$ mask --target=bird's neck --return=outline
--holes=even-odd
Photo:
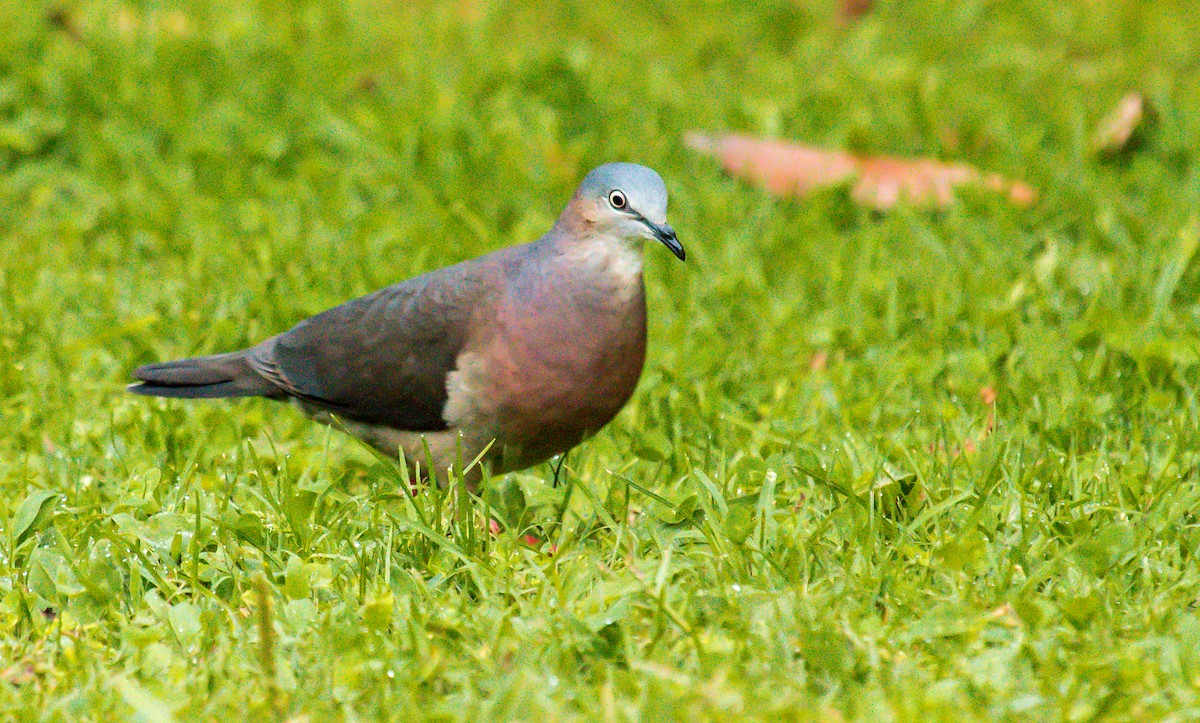
[[[592,274],[595,279],[604,281],[615,289],[628,289],[641,288],[644,261],[643,254],[643,245],[641,241],[631,241],[608,236],[596,235],[582,238],[573,242],[566,254],[570,263],[575,264],[582,272]]]
[[[545,238],[555,248],[554,254],[580,273],[590,274],[594,282],[614,290],[642,288],[643,242],[639,239],[628,239],[613,235],[597,228],[597,210],[594,203],[589,203],[576,196],[568,205]]]

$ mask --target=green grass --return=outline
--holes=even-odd
[[[697,3],[666,10],[622,2],[295,3],[4,2],[0,2],[0,709],[6,719],[420,719],[1186,719],[1200,716],[1200,335],[1200,15],[1180,2],[885,1],[855,26],[838,28],[829,2]],[[182,404],[124,394],[128,370],[142,362],[240,348],[359,293],[544,232],[584,172],[609,159],[644,162],[664,175],[687,264],[648,248],[651,355],[637,395],[612,425],[570,454],[559,489],[546,466],[492,481],[483,501],[454,488],[407,497],[400,472],[349,439],[268,401]],[[688,129],[744,132],[866,152],[958,159],[1032,183],[1042,195],[1030,210],[975,192],[941,213],[904,208],[882,215],[853,207],[844,188],[781,201],[731,179],[680,142]],[[1157,115],[1134,150],[1104,162],[1089,153],[1090,129],[1131,88],[1145,91]]]

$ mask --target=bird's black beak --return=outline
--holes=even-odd
[[[648,225],[656,239],[665,245],[680,261],[684,261],[686,256],[685,249],[678,240],[674,230],[669,224],[656,224],[646,219],[646,224]]]

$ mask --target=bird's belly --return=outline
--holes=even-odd
[[[380,424],[374,424],[343,418],[336,418],[329,411],[300,400],[293,399],[293,404],[311,419],[317,422],[336,426],[388,456],[397,457],[408,465],[414,479],[433,480],[440,486],[445,486],[453,473],[453,469],[459,470],[467,484],[474,490],[481,478],[481,471],[478,465],[470,466],[480,455],[491,452],[496,437],[483,428],[458,429],[424,432],[402,430]]]
[[[565,451],[599,430],[618,413],[636,386],[637,376],[628,373],[616,374],[597,366],[581,366],[574,375],[565,368],[541,371],[528,369],[509,378],[506,383],[507,393],[499,411],[499,426],[504,447],[505,467],[516,468],[524,467]],[[579,380],[590,380],[589,384],[581,386]],[[598,369],[609,372],[597,374]]]

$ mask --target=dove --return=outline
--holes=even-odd
[[[627,163],[608,163],[587,174],[549,231],[543,237],[411,278],[306,319],[289,330],[242,351],[143,365],[131,373],[138,382],[127,387],[134,394],[185,399],[255,397],[292,402],[316,422],[334,423],[385,454],[398,456],[419,474],[444,484],[450,473],[479,457],[493,475],[523,469],[568,451],[612,420],[633,394],[643,368],[648,341],[642,250],[646,241],[662,243],[682,262],[686,252],[666,219],[667,193],[661,177],[648,167]],[[468,483],[478,483],[479,466]]]

